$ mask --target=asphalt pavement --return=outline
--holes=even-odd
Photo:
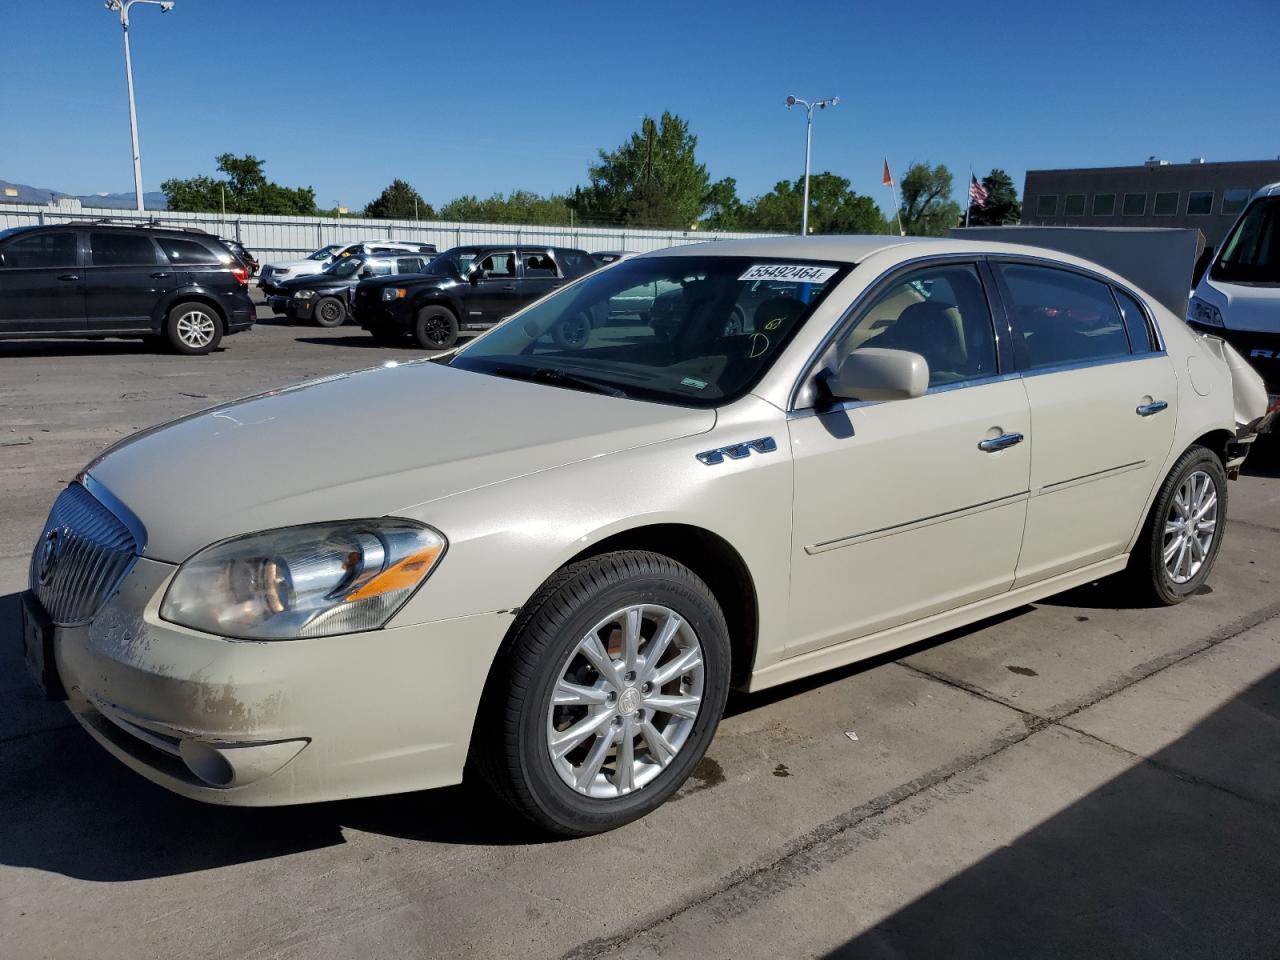
[[[558,842],[532,834],[478,787],[294,808],[243,810],[209,807],[168,794],[124,768],[94,744],[59,705],[41,702],[22,665],[14,599],[25,583],[30,548],[59,489],[105,445],[140,428],[228,399],[316,376],[421,355],[417,350],[376,347],[363,331],[262,324],[205,359],[158,354],[138,343],[0,343],[0,957],[94,958],[671,957],[1279,957],[1280,949],[1280,569],[1280,474],[1274,453],[1231,486],[1227,537],[1208,587],[1172,609],[1135,609],[1109,584],[1090,585],[880,659],[751,696],[736,695],[707,757],[675,799],[647,819],[605,836]]]

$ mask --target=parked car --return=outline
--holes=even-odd
[[[257,259],[238,240],[223,238],[218,239],[247,267],[249,277],[253,277],[258,272],[260,265]]]
[[[0,338],[70,338],[143,337],[186,354],[206,354],[217,348],[223,336],[251,329],[257,315],[247,292],[248,270],[213,235],[179,229],[94,223],[16,227],[0,232]]]
[[[381,342],[396,343],[408,338],[424,349],[447,349],[455,344],[461,330],[485,330],[532,301],[601,266],[589,254],[573,248],[492,246],[463,246],[450,249],[433,260],[423,276],[408,279],[382,278],[361,282],[353,302],[354,320]],[[578,337],[580,323],[575,320],[571,331],[567,322],[556,332],[564,338]]]
[[[336,260],[357,254],[376,253],[409,253],[434,254],[438,251],[434,244],[386,239],[382,240],[367,240],[349,244],[324,246],[303,259],[262,265],[258,286],[267,296],[279,293],[277,286],[285,280],[317,273]]]
[[[635,255],[633,252],[625,251],[600,251],[591,253],[590,256],[602,266],[606,266]]]
[[[295,278],[276,285],[280,293],[267,299],[274,313],[287,316],[290,320],[313,322],[322,327],[336,327],[346,322],[352,296],[358,283],[368,278],[422,273],[432,258],[429,254],[358,254],[336,260],[318,274]]]
[[[471,764],[518,813],[551,832],[585,835],[627,823],[669,799],[705,755],[732,685],[752,692],[886,652],[1114,574],[1133,601],[1175,605],[1203,591],[1225,536],[1229,479],[1239,471],[1263,408],[1258,375],[1117,275],[1080,259],[1010,244],[876,236],[725,240],[642,255],[568,285],[448,356],[342,374],[210,409],[126,439],[94,460],[57,499],[31,558],[31,590],[14,606],[32,671],[102,746],[135,771],[184,796],[229,805],[292,804],[457,784]],[[710,285],[671,338],[594,329],[586,346],[565,350],[551,334],[558,323],[638,285],[680,283],[693,275]],[[753,305],[752,332],[724,332],[757,279],[775,284],[772,297]]]
[[[1187,320],[1194,328],[1220,337],[1230,343],[1253,364],[1265,380],[1272,410],[1280,410],[1280,187],[1280,183],[1263,187],[1255,193],[1217,251],[1208,250],[1188,308]]]

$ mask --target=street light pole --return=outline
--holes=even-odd
[[[788,109],[797,104],[803,105],[806,110],[806,140],[804,174],[802,217],[800,234],[804,236],[808,235],[809,195],[813,112],[815,108],[824,109],[829,106],[833,107],[839,103],[839,97],[833,97],[811,102],[788,95],[786,102]]]
[[[144,212],[144,205],[139,144],[129,36],[129,8],[136,3],[147,3],[160,6],[162,12],[166,13],[173,9],[174,3],[167,0],[106,0],[105,7],[110,11],[119,13],[124,41],[124,51],[129,107],[129,112],[132,146],[133,170],[137,211]]]

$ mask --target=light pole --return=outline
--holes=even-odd
[[[823,109],[836,106],[839,101],[839,97],[831,97],[811,102],[788,95],[786,105],[789,109],[797,104],[804,105],[807,115],[803,199],[801,230],[801,235],[806,236],[808,232],[810,165],[813,112],[815,108]]]
[[[158,5],[163,13],[171,11],[175,5],[171,0],[106,0],[105,5],[107,10],[119,13],[124,37],[124,49],[132,145],[133,169],[136,199],[136,209],[140,212],[144,211],[144,204],[141,174],[140,153],[133,82],[129,36],[129,8],[136,3],[144,3]]]

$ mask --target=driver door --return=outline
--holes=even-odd
[[[516,260],[514,251],[493,251],[473,264],[472,288],[466,299],[467,322],[494,323],[513,313],[521,303],[517,283]]]
[[[790,656],[851,640],[1004,592],[1012,586],[1026,517],[1032,444],[1029,405],[1021,380],[1005,375],[982,275],[976,262],[950,262],[907,270],[888,279],[831,346],[829,368],[863,345],[919,352],[930,365],[930,389],[923,397],[881,402],[849,401],[795,410],[788,421],[794,469]]]

